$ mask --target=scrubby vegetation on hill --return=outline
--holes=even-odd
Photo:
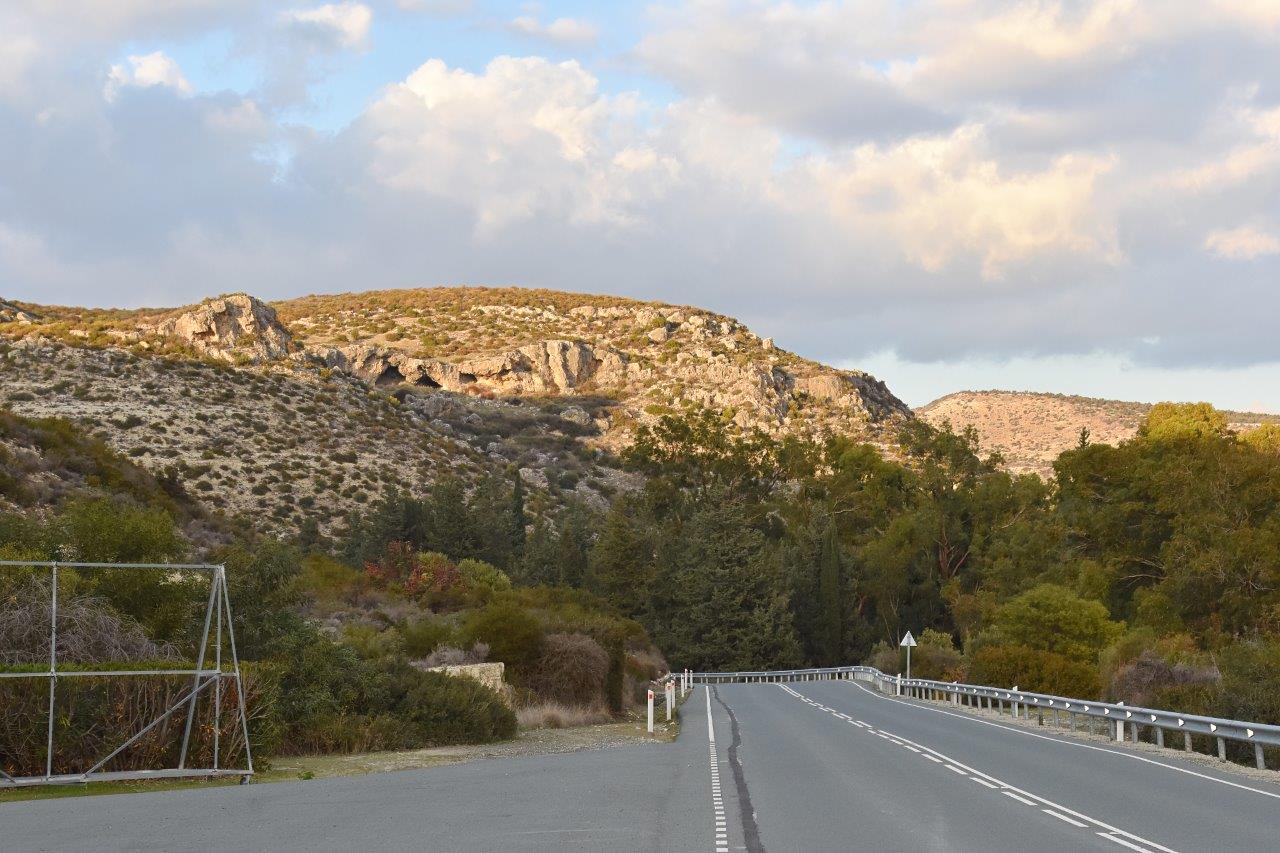
[[[1059,454],[1077,444],[1082,429],[1087,429],[1091,442],[1115,444],[1133,437],[1152,407],[1148,404],[1059,394],[1001,391],[963,391],[947,395],[916,410],[917,416],[938,427],[948,424],[959,431],[971,426],[977,430],[980,450],[984,455],[1000,454],[1003,465],[1015,473],[1035,472],[1046,478],[1052,474],[1053,463]],[[1226,411],[1230,429],[1244,433],[1262,424],[1280,422],[1280,415]]]

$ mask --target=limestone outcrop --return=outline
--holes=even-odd
[[[159,322],[153,329],[158,335],[183,341],[203,355],[228,361],[264,361],[285,357],[292,348],[292,336],[278,319],[276,310],[248,294],[239,293],[208,300],[190,310]]]
[[[627,372],[627,363],[622,354],[607,347],[593,347],[580,341],[547,340],[499,354],[452,362],[414,357],[403,351],[380,345],[354,344],[342,347],[316,347],[309,351],[328,367],[348,373],[379,386],[406,384],[469,393],[487,391],[500,395],[515,396],[527,394],[562,394],[580,390],[591,381],[606,384],[623,380]]]
[[[40,320],[39,316],[31,312],[25,310],[11,303],[0,300],[0,323],[6,323],[15,322],[23,324],[33,324]]]

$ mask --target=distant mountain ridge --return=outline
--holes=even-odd
[[[1151,408],[1150,404],[1051,393],[989,390],[985,391],[963,391],[949,394],[915,410],[917,416],[936,427],[948,422],[957,430],[971,425],[978,430],[981,450],[986,454],[999,452],[1009,469],[1016,472],[1035,472],[1045,476],[1052,475],[1052,462],[1061,452],[1078,444],[1081,428],[1088,428],[1091,442],[1115,444],[1132,437]],[[1226,411],[1231,429],[1245,431],[1267,422],[1280,422],[1280,415]]]

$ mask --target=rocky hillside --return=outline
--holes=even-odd
[[[186,309],[125,311],[78,309],[0,302],[0,401],[27,417],[60,416],[80,423],[143,467],[172,478],[209,507],[283,531],[312,516],[326,529],[394,484],[418,489],[450,472],[472,483],[486,476],[521,476],[531,488],[531,510],[577,498],[596,504],[633,481],[619,470],[611,452],[626,444],[636,423],[693,405],[714,408],[729,422],[774,433],[814,436],[834,430],[881,442],[910,412],[882,383],[863,373],[835,370],[778,349],[730,318],[690,308],[564,293],[514,289],[444,288],[311,297],[269,305],[243,294],[220,297]]]
[[[713,408],[737,425],[759,427],[771,433],[816,436],[830,430],[878,438],[910,412],[879,380],[859,371],[838,371],[779,349],[732,318],[688,307],[540,290],[469,288],[437,288],[309,297],[274,305],[298,345],[331,367],[378,385],[407,384],[489,397],[539,397],[596,394],[618,402],[599,424],[606,444],[620,446],[634,422],[692,405]]]
[[[1063,451],[1078,444],[1081,428],[1089,429],[1090,441],[1114,444],[1132,437],[1150,409],[1149,404],[1034,392],[984,391],[965,391],[947,395],[916,410],[918,416],[936,426],[948,421],[956,429],[972,425],[979,433],[981,447],[985,453],[998,452],[1003,456],[1007,467],[1016,472],[1035,472],[1048,477],[1052,472],[1051,462]],[[1237,412],[1226,412],[1232,428],[1241,432],[1263,423],[1280,421],[1280,415]]]

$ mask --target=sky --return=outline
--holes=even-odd
[[[1233,409],[1280,410],[1280,0],[890,0],[498,3],[479,0],[370,0],[330,3],[222,0],[8,0],[0,5],[0,296],[38,303],[128,307],[183,304],[241,289],[265,299],[379,288],[464,284],[537,286],[691,304],[733,315],[798,354],[875,373],[911,405],[963,388],[1054,391],[1133,400],[1205,400]]]

